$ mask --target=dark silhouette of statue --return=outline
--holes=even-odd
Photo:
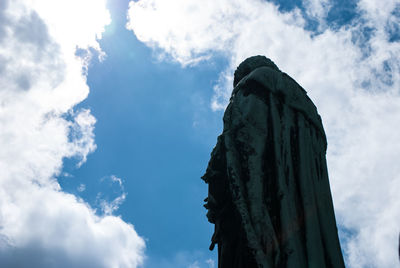
[[[313,268],[336,267],[345,267],[339,242],[325,158],[327,145],[324,130],[316,108],[307,95],[305,90],[286,74],[280,71],[276,65],[264,56],[255,56],[245,60],[235,71],[233,92],[223,118],[224,128],[211,155],[207,170],[203,178],[209,186],[209,192],[205,206],[208,210],[207,217],[215,226],[210,250],[218,243],[218,268],[239,268],[308,267]]]

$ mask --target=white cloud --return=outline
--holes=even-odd
[[[195,262],[189,265],[188,268],[200,268],[198,261],[195,261]]]
[[[84,71],[91,57],[82,58],[75,56],[76,48],[86,50],[90,48],[102,54],[96,38],[100,38],[105,26],[110,20],[104,1],[94,0],[79,1],[75,0],[63,1],[41,0],[8,0],[0,2],[0,201],[0,267],[135,267],[143,262],[145,245],[143,239],[137,235],[132,225],[115,216],[109,215],[98,217],[90,206],[76,196],[62,192],[55,177],[62,172],[62,160],[66,157],[76,157],[81,165],[86,160],[86,156],[95,150],[94,135],[93,131],[95,119],[88,110],[74,110],[74,106],[86,98],[89,91]]]
[[[303,1],[306,11],[307,15],[318,20],[320,22],[324,23],[324,20],[328,14],[329,11],[332,6],[332,2],[329,0],[305,0]]]
[[[193,0],[172,0],[167,2],[160,0],[140,0],[130,3],[128,29],[132,30],[140,40],[168,58],[179,62],[184,66],[216,55],[225,55],[230,61],[228,68],[220,73],[220,79],[215,86],[215,95],[211,105],[215,109],[224,108],[230,95],[233,71],[239,63],[249,56],[260,54],[268,56],[283,70],[289,74],[304,87],[317,106],[322,117],[328,138],[328,162],[337,218],[339,224],[348,267],[395,267],[398,263],[397,248],[400,217],[398,193],[400,186],[400,140],[396,128],[400,123],[400,42],[390,42],[390,30],[399,26],[400,18],[393,11],[400,8],[396,1],[362,0],[358,2],[357,11],[360,16],[338,30],[330,29],[323,7],[332,7],[332,1],[304,1],[308,13],[327,25],[318,29],[321,33],[317,34],[304,30],[305,22],[298,9],[281,14],[272,3],[258,0],[205,0],[200,2]]]
[[[84,192],[86,189],[86,185],[82,183],[77,187],[78,192]]]
[[[122,179],[114,175],[111,175],[110,179],[112,180],[110,181],[117,183],[123,190],[123,184]]]
[[[208,264],[209,268],[214,268],[215,267],[215,263],[214,260],[210,259],[207,259],[206,262]]]
[[[113,212],[119,209],[120,205],[125,201],[127,194],[125,191],[123,184],[122,179],[114,175],[109,176],[101,178],[101,183],[108,183],[105,186],[107,193],[101,192],[98,193],[96,199],[96,203],[98,203],[104,215],[112,215]]]
[[[159,257],[161,256],[151,256],[145,266],[151,267],[174,268],[214,268],[214,261],[211,259],[206,259],[206,254],[209,255],[203,251],[193,250],[195,251],[177,251],[174,255],[166,257],[165,256]]]

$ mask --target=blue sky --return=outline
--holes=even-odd
[[[128,1],[119,1],[108,5],[112,16],[112,23],[106,27],[100,45],[107,56],[103,62],[93,61],[89,69],[88,84],[92,90],[87,99],[78,105],[83,108],[89,108],[96,119],[95,131],[97,148],[95,152],[88,156],[87,162],[79,168],[75,168],[77,160],[66,160],[67,164],[63,170],[74,177],[60,177],[59,181],[64,189],[81,196],[93,206],[97,206],[96,196],[99,191],[109,193],[108,184],[101,182],[101,178],[115,175],[122,179],[127,196],[125,201],[115,213],[134,225],[137,232],[146,239],[148,262],[147,267],[160,267],[160,261],[168,261],[172,267],[186,267],[198,260],[203,267],[207,267],[204,262],[210,258],[215,259],[215,254],[207,252],[213,230],[212,225],[207,223],[203,201],[207,194],[207,186],[200,178],[205,171],[211,151],[222,128],[222,111],[214,112],[210,109],[210,102],[213,92],[212,88],[223,65],[223,60],[203,63],[193,68],[183,68],[178,64],[171,62],[161,62],[155,59],[153,51],[136,39],[134,35],[125,29],[126,20],[124,15],[127,9]],[[176,263],[175,258],[180,254],[184,254],[187,259]],[[82,182],[87,186],[81,194],[77,189]],[[109,199],[117,198],[119,191],[114,194],[110,194]]]
[[[400,187],[400,143],[396,129],[400,122],[400,3],[393,0],[286,0],[168,0],[87,0],[51,1],[6,0],[0,3],[0,143],[0,155],[0,266],[5,267],[170,267],[211,268],[217,265],[216,252],[207,251],[214,227],[207,222],[202,204],[208,188],[200,179],[205,171],[211,151],[222,128],[222,115],[232,88],[232,74],[237,65],[248,56],[264,54],[305,88],[321,114],[328,139],[328,164],[337,220],[347,267],[393,267],[398,264],[397,248],[400,216],[398,194]]]

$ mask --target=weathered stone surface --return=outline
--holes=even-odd
[[[234,88],[230,102],[225,112],[223,133],[219,136],[203,179],[209,184],[209,194],[205,206],[208,210],[207,216],[210,222],[216,224],[210,250],[218,243],[219,268],[252,267],[270,268],[275,267],[308,267],[312,268],[333,267],[345,267],[340,248],[326,165],[326,139],[321,120],[316,108],[303,89],[285,73],[281,72],[273,62],[262,56],[255,56],[248,59],[241,64],[235,73]]]

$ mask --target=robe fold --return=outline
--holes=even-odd
[[[209,184],[209,193],[206,199],[207,217],[215,226],[211,249],[218,243],[219,268],[247,268],[302,267],[319,268],[328,267],[343,268],[344,264],[339,242],[326,164],[326,155],[327,143],[321,120],[316,108],[303,89],[285,73],[269,67],[259,67],[240,80],[233,90],[231,99],[224,115],[224,128],[212,153],[206,173],[202,178]]]

